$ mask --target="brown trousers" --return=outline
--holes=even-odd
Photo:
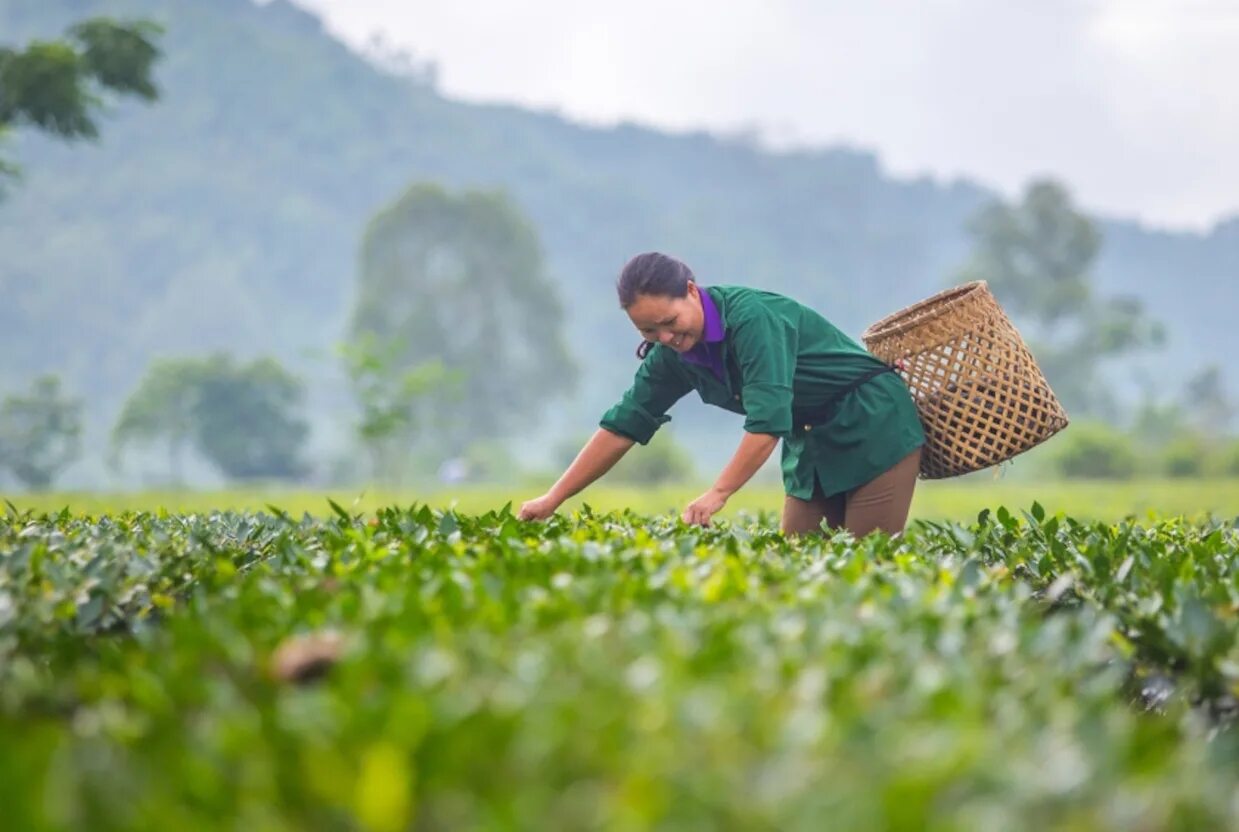
[[[919,470],[922,450],[918,448],[889,469],[868,482],[849,491],[827,496],[822,494],[820,484],[815,483],[815,491],[810,501],[786,495],[782,519],[782,531],[789,536],[820,532],[823,518],[831,529],[847,529],[858,539],[877,529],[893,536],[902,532],[905,526]]]

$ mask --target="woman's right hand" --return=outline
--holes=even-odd
[[[560,502],[547,493],[537,498],[524,502],[517,515],[519,520],[543,520],[551,516],[559,506]]]

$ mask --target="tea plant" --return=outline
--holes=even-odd
[[[282,513],[130,514],[97,518],[10,511],[0,523],[0,802],[14,829],[720,829],[1225,829],[1239,821],[1239,743],[1229,717],[1239,685],[1237,529],[1216,523],[1087,524],[1042,512],[985,514],[973,525],[918,523],[903,537],[783,539],[768,516],[691,529],[667,518],[583,511],[542,524],[519,523],[507,510],[469,516],[414,505],[361,516],[336,506],[328,520]]]

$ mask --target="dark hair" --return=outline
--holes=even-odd
[[[688,282],[695,279],[691,269],[684,263],[674,257],[657,252],[646,252],[632,257],[624,266],[617,281],[617,293],[621,307],[626,309],[634,303],[639,296],[646,295],[682,298],[686,296]]]
[[[617,293],[621,307],[625,309],[635,303],[638,297],[645,295],[678,298],[687,296],[688,281],[695,279],[691,270],[686,264],[674,257],[657,252],[646,252],[632,257],[624,266],[617,281]],[[643,359],[654,345],[652,341],[642,340],[636,351],[637,358]]]

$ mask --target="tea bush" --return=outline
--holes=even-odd
[[[1239,680],[1237,531],[1221,522],[1085,523],[1042,511],[984,513],[972,524],[918,522],[903,536],[783,538],[768,515],[696,530],[668,519],[588,510],[529,525],[503,511],[466,515],[416,506],[297,519],[277,509],[259,513],[77,515],[10,511],[0,523],[0,802],[13,829],[823,829],[1226,829],[1238,821],[1239,747],[1232,721]],[[285,666],[298,645],[318,644],[313,673],[293,674]]]

